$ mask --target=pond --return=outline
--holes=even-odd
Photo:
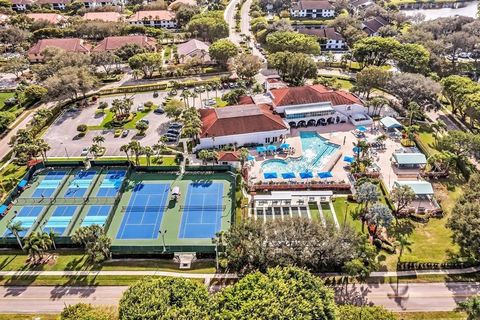
[[[411,16],[420,13],[424,15],[426,20],[432,20],[443,17],[460,16],[466,16],[474,18],[476,17],[478,1],[469,1],[471,2],[466,2],[466,6],[457,8],[450,8],[428,9],[419,9],[403,10],[407,16]]]

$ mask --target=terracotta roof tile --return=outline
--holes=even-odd
[[[84,20],[88,20],[90,21],[95,20],[99,20],[109,22],[116,22],[120,20],[121,20],[122,16],[119,12],[87,12],[83,17]]]
[[[108,51],[112,51],[117,49],[127,44],[137,44],[138,46],[152,50],[155,48],[155,40],[146,36],[142,35],[135,36],[118,36],[106,37],[91,51],[95,52]]]
[[[219,151],[218,154],[218,161],[240,161],[239,152],[237,151]]]
[[[252,104],[248,105],[238,105],[226,107],[219,109],[199,109],[202,121],[202,130],[201,137],[215,137],[258,132],[264,132],[278,130],[288,129],[280,116],[273,114],[268,105],[259,105]]]
[[[86,53],[90,52],[90,48],[82,42],[83,40],[76,38],[67,38],[59,39],[53,38],[55,39],[44,39],[40,40],[33,46],[32,46],[28,52],[30,54],[39,54],[48,47],[54,47],[62,49],[68,52],[77,52]]]
[[[343,105],[357,103],[362,103],[359,99],[350,93],[338,90],[332,90],[320,85],[311,85],[313,86],[293,87],[274,89],[270,91],[273,96],[273,102],[275,107],[280,106],[299,105],[323,102],[330,102],[334,105]]]
[[[53,24],[57,24],[65,21],[66,19],[65,17],[59,14],[53,13],[30,13],[26,16],[36,21],[42,21],[40,20],[46,21]]]

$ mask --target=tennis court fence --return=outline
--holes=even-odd
[[[22,198],[17,198],[15,201],[17,205],[34,204],[48,204],[54,199],[48,198],[30,198],[20,197]]]
[[[204,205],[206,206],[199,205],[195,205],[187,206],[181,205],[180,208],[181,210],[188,211],[197,211],[195,210],[202,211],[213,211],[224,210],[226,206],[224,205],[210,205],[212,206]]]
[[[114,205],[117,200],[117,198],[107,197],[89,197],[87,201],[88,204],[110,204]]]

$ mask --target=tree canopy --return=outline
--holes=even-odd
[[[316,78],[317,74],[317,67],[312,58],[305,54],[301,53],[281,52],[277,52],[268,56],[268,62],[270,66],[278,71],[283,80],[294,86],[296,86],[304,84],[305,80],[309,78]]]
[[[227,39],[221,39],[214,42],[209,48],[209,53],[211,58],[212,58],[220,64],[225,65],[229,59],[235,57],[238,53],[238,48],[234,43]]]
[[[278,31],[269,34],[266,38],[266,44],[269,51],[273,53],[285,51],[292,52],[296,52],[308,54],[320,54],[320,46],[317,40],[314,36],[307,35],[292,31]]]

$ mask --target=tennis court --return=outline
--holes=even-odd
[[[182,212],[182,218],[179,233],[179,238],[212,238],[221,228],[221,217],[224,209],[223,200],[223,183],[201,182],[194,182],[189,184],[186,198],[184,206],[180,208]]]
[[[135,185],[127,207],[125,209],[125,213],[123,217],[121,225],[116,237],[118,239],[157,239],[159,230],[169,193],[170,183],[144,183],[142,182]]]
[[[126,172],[125,170],[109,170],[106,175],[102,182],[96,195],[96,197],[115,197],[118,193],[125,178]]]
[[[11,220],[14,222],[21,221],[21,226],[25,229],[17,233],[20,237],[24,237],[30,230],[33,225],[41,214],[45,207],[46,206],[23,206],[20,210],[16,216]],[[7,229],[3,236],[10,237],[15,236]]]
[[[102,226],[104,225],[108,217],[111,210],[112,206],[106,205],[92,205],[90,207],[86,217],[84,219],[81,224],[81,227],[94,225],[94,224]]]
[[[47,173],[43,179],[36,188],[32,195],[32,198],[41,198],[45,197],[47,198],[52,197],[56,190],[59,186],[67,173],[66,171],[52,171]]]
[[[67,205],[63,206],[57,206],[54,211],[52,215],[42,229],[46,232],[50,232],[52,230],[57,235],[61,236],[65,231],[77,210],[78,206],[74,205]]]
[[[70,183],[68,188],[64,195],[65,198],[70,198],[83,197],[90,186],[94,178],[97,173],[96,171],[81,171],[76,174],[74,178]]]

